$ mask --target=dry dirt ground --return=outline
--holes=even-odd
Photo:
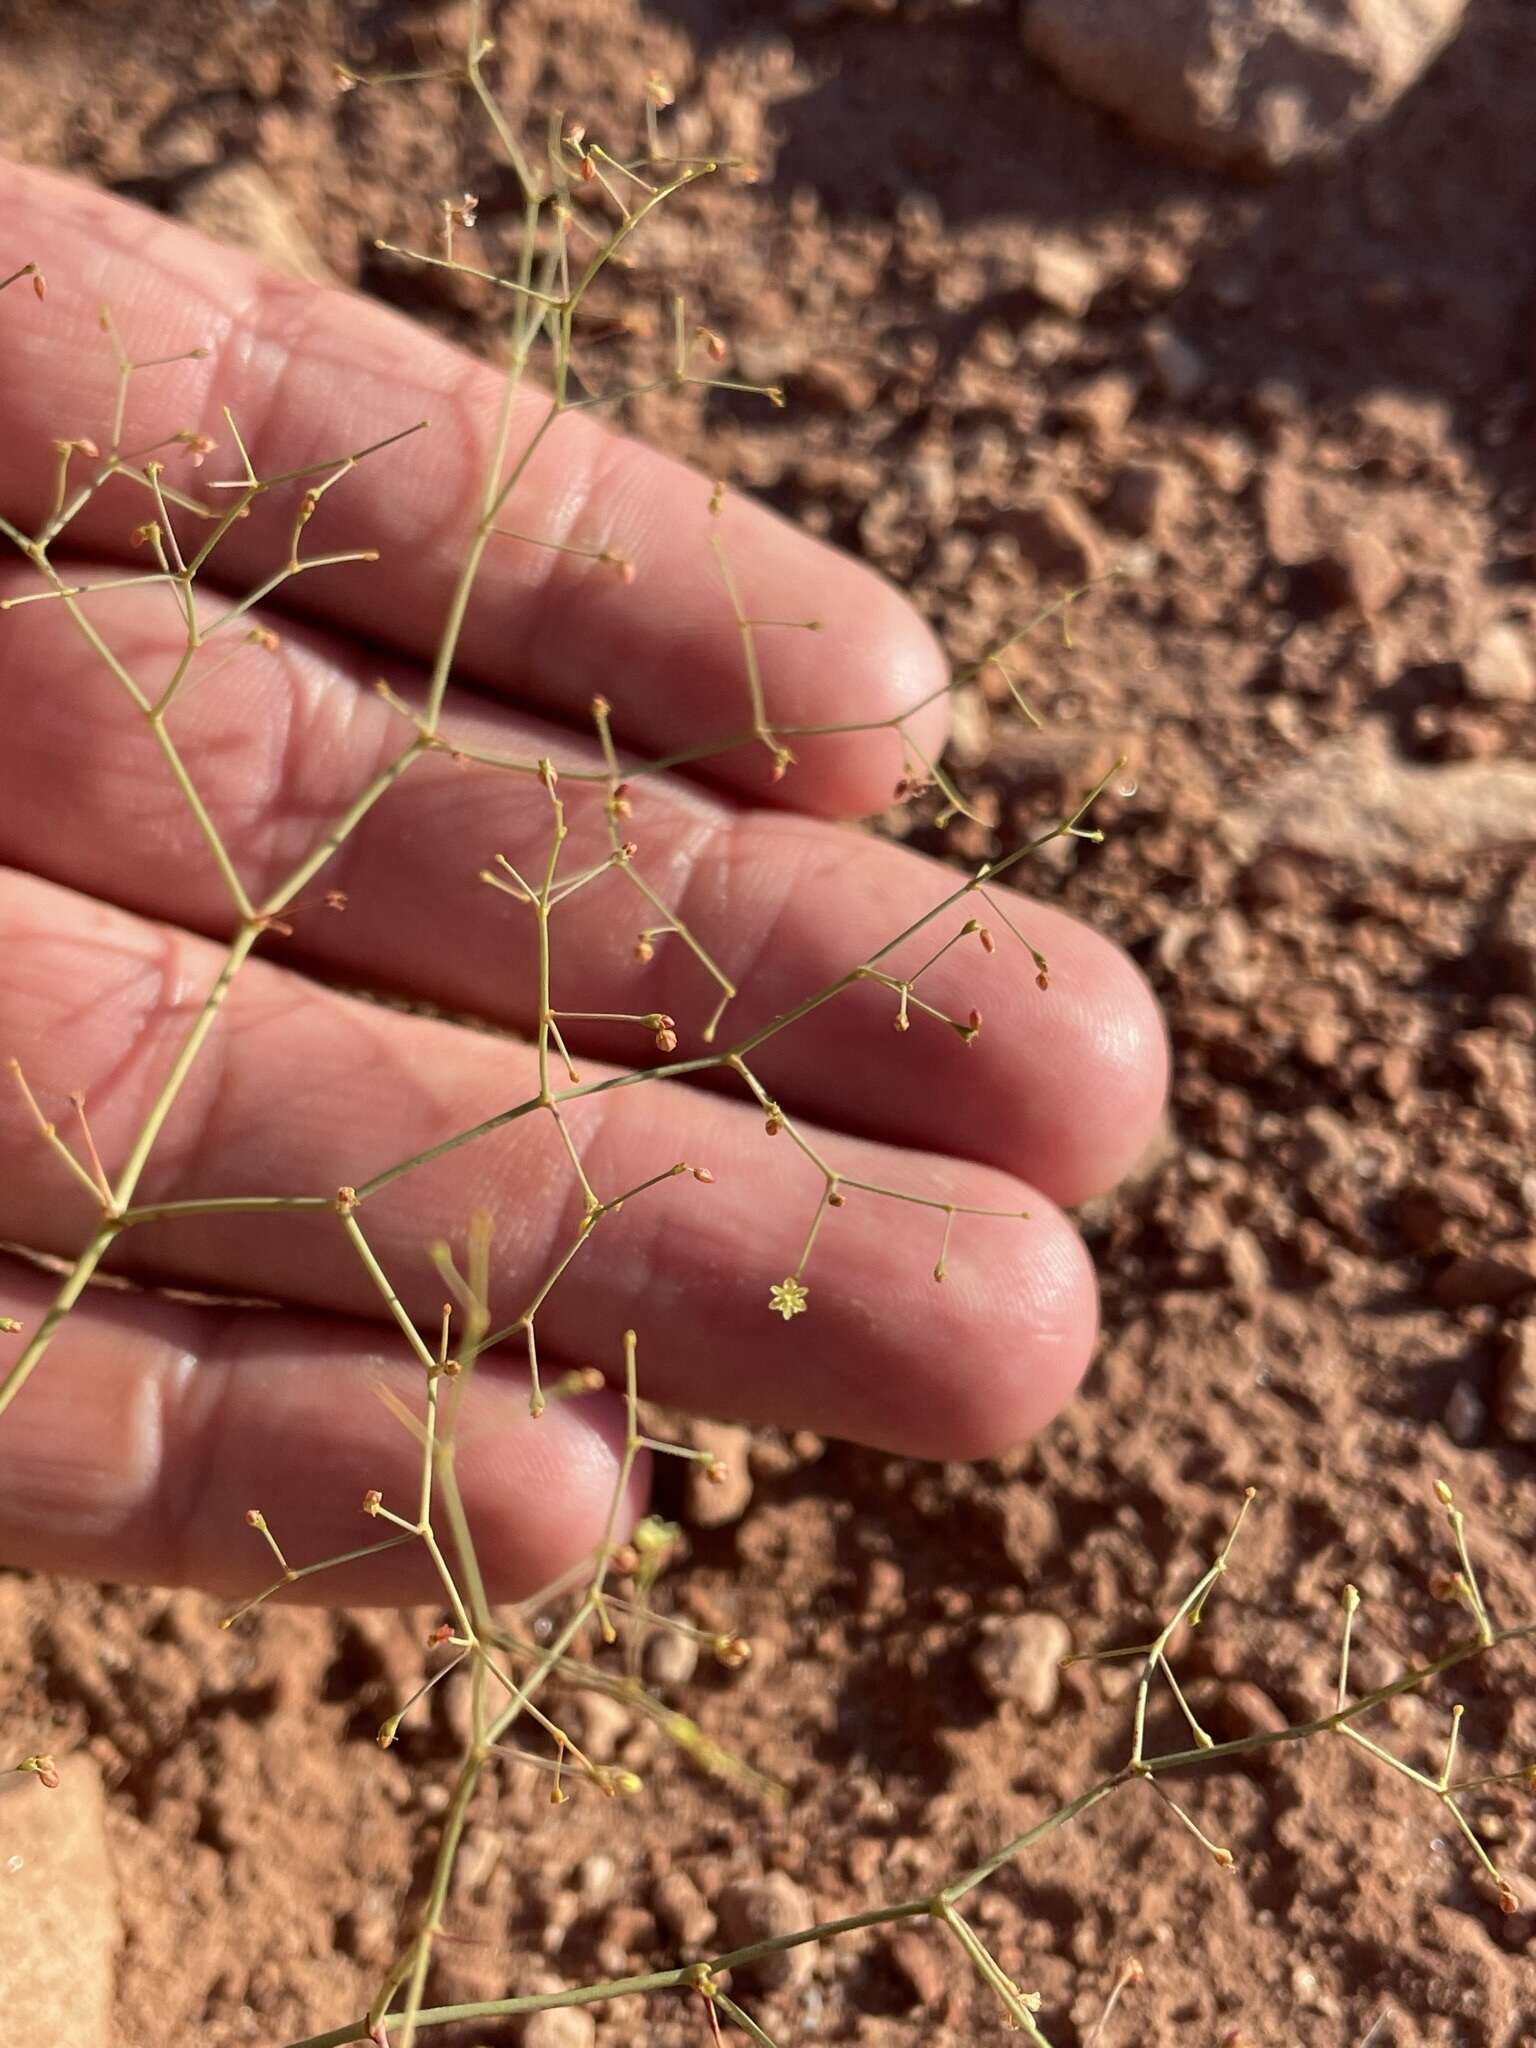
[[[1461,40],[1343,167],[1263,188],[1169,166],[1078,105],[1022,56],[1006,5],[847,7],[723,0],[528,0],[500,24],[508,89],[628,135],[645,71],[674,82],[686,146],[755,157],[761,181],[704,186],[641,251],[625,290],[639,304],[680,283],[746,377],[785,380],[790,409],[647,400],[632,424],[763,495],[905,583],[961,657],[1062,580],[1130,554],[1141,572],[1080,602],[1071,650],[1040,634],[1025,667],[1044,736],[996,738],[983,690],[962,701],[954,764],[989,825],[899,826],[971,858],[1038,826],[1118,748],[1132,756],[1136,793],[1106,802],[1104,847],[1075,847],[1032,879],[1132,949],[1168,1005],[1177,1072],[1167,1146],[1087,1221],[1105,1285],[1105,1337],[1085,1393],[1041,1441],[979,1469],[914,1466],[801,1437],[756,1443],[747,1513],[691,1535],[680,1610],[735,1618],[759,1648],[747,1673],[700,1673],[677,1692],[708,1729],[791,1785],[777,1817],[686,1772],[641,1733],[595,1731],[652,1781],[640,1804],[549,1807],[517,1779],[478,1808],[433,1994],[448,2001],[642,1966],[709,1937],[711,1904],[731,1881],[784,1871],[829,1915],[930,1887],[1094,1776],[1121,1751],[1129,1703],[1113,1668],[1075,1667],[1044,1714],[981,1678],[988,1619],[1050,1612],[1082,1643],[1139,1636],[1216,1538],[1245,1482],[1264,1488],[1229,1588],[1186,1667],[1220,1733],[1317,1712],[1328,1699],[1340,1584],[1364,1591],[1359,1678],[1375,1684],[1463,1632],[1428,1586],[1445,1547],[1429,1486],[1444,1475],[1473,1514],[1491,1603],[1507,1619],[1534,1606],[1536,1375],[1533,1066],[1536,1062],[1536,443],[1532,408],[1536,16],[1521,0],[1476,0]],[[372,1743],[429,1618],[272,1613],[229,1635],[199,1597],[61,1587],[0,1577],[0,1706],[101,1760],[125,1922],[121,2043],[273,2044],[358,2010],[427,1857],[452,1738],[446,1715],[383,1754]],[[1190,1806],[1238,1863],[1229,1874],[1135,1788],[1058,1836],[989,1892],[981,1923],[1064,2045],[1086,2040],[1124,1958],[1145,1964],[1102,2043],[1536,2043],[1536,1909],[1502,1915],[1434,1801],[1329,1739],[1189,1783]],[[326,265],[474,342],[493,310],[475,289],[405,278],[370,248],[378,232],[424,238],[439,195],[478,190],[490,237],[508,194],[448,97],[337,97],[330,61],[413,62],[458,13],[282,1],[139,10],[18,0],[0,39],[0,142],[194,219],[217,200],[219,167],[254,163]],[[971,2042],[1001,2023],[946,1947],[921,1933],[830,1947],[761,2010],[779,2040]],[[1536,1752],[1536,1658],[1514,1654],[1383,1714],[1377,1733],[1422,1765],[1463,1698],[1466,1748],[1491,1771]],[[1504,1787],[1476,1806],[1512,1882],[1536,1901],[1532,1796]],[[683,2000],[600,2013],[597,2040],[702,2041],[703,2016]]]

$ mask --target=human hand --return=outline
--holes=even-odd
[[[753,1071],[844,1176],[1013,1217],[958,1218],[944,1285],[934,1286],[940,1211],[856,1192],[819,1235],[803,1318],[770,1313],[768,1286],[793,1269],[825,1179],[744,1092],[668,1079],[577,1098],[563,1112],[602,1200],[682,1160],[708,1167],[605,1215],[537,1318],[544,1374],[618,1363],[623,1328],[640,1329],[646,1392],[669,1403],[943,1458],[992,1452],[1040,1427],[1079,1379],[1096,1331],[1088,1255],[1060,1208],[1113,1183],[1147,1139],[1165,1091],[1164,1032],[1132,963],[1059,910],[1008,894],[1008,913],[1052,964],[1048,994],[1024,946],[954,946],[921,983],[927,1003],[987,1023],[971,1046],[924,1015],[898,1035],[890,989],[859,984],[752,1052]],[[179,698],[166,723],[252,902],[297,868],[410,735],[373,680],[417,705],[468,538],[502,385],[498,375],[374,304],[277,279],[171,224],[52,176],[0,165],[4,258],[42,257],[52,286],[46,306],[0,304],[0,512],[24,535],[48,519],[61,436],[105,436],[114,378],[95,315],[105,301],[140,360],[206,344],[210,353],[132,379],[124,448],[190,428],[220,444],[201,477],[235,474],[225,405],[263,477],[358,450],[426,415],[432,428],[367,461],[326,499],[312,531],[329,553],[377,547],[382,561],[298,575],[251,617],[280,636],[276,652],[239,639],[217,677]],[[256,1572],[242,1511],[258,1502],[295,1559],[353,1546],[363,1488],[408,1491],[419,1454],[374,1394],[421,1377],[334,1216],[210,1212],[125,1230],[108,1263],[140,1280],[282,1304],[260,1310],[89,1289],[0,1423],[0,1559],[105,1577],[247,1588]],[[539,780],[426,752],[367,817],[240,976],[138,1184],[135,1201],[334,1193],[539,1093],[534,1047],[340,992],[348,984],[529,1032],[538,1021],[535,920],[475,877],[496,852],[527,874],[548,858],[552,805]],[[726,739],[746,722],[741,639],[708,549],[716,523],[750,611],[823,620],[823,632],[764,635],[765,693],[775,728],[909,722],[930,759],[943,738],[943,664],[929,632],[887,585],[752,505],[731,500],[717,523],[695,473],[571,414],[534,455],[512,511],[519,530],[597,544],[635,563],[632,586],[605,563],[506,540],[491,547],[459,646],[444,732],[457,749],[591,767],[590,699],[607,696],[626,757],[652,758]],[[238,916],[205,839],[127,692],[58,601],[0,614],[0,1056],[15,1055],[49,1117],[81,1090],[109,1179],[115,1178],[222,964]],[[716,1048],[736,1047],[931,910],[962,878],[839,822],[888,802],[902,751],[890,729],[793,739],[798,765],[779,782],[761,745],[634,785],[636,863],[737,988]],[[520,1339],[486,1357],[467,1405],[459,1474],[493,1592],[526,1591],[598,1541],[623,1425],[612,1393],[560,1402],[531,1419]],[[543,1282],[581,1219],[580,1188],[552,1116],[538,1112],[400,1177],[365,1202],[368,1239],[422,1328],[434,1326],[443,1289],[424,1248],[490,1213],[494,1296],[515,1314]],[[561,909],[552,999],[560,1011],[671,1015],[687,1058],[718,992],[675,934],[636,961],[636,931],[665,921],[612,875]],[[0,1095],[0,1238],[72,1258],[100,1218],[11,1092]],[[149,584],[83,600],[80,611],[133,676],[164,677],[186,639],[173,594]],[[143,492],[114,482],[74,519],[52,557],[80,585],[142,570]],[[208,616],[282,568],[294,514],[261,499],[210,563]],[[569,1023],[565,1032],[584,1082],[651,1051],[635,1024]],[[430,1581],[388,1558],[312,1586],[331,1598],[421,1598]],[[35,1329],[58,1281],[0,1256],[0,1311]],[[604,847],[601,784],[568,780],[573,868]],[[0,601],[41,587],[17,551],[0,569]],[[517,402],[514,448],[545,410],[532,392]],[[917,946],[919,959],[960,926],[964,905]]]

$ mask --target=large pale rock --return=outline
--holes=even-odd
[[[1313,856],[1385,866],[1407,865],[1426,855],[1464,854],[1525,843],[1536,828],[1536,764],[1515,759],[1423,766],[1398,758],[1378,724],[1366,724],[1358,734],[1325,743],[1287,771],[1273,777],[1244,809],[1223,819],[1224,836],[1240,858],[1251,859],[1267,849],[1282,848]]]
[[[1269,172],[1334,151],[1388,110],[1457,32],[1467,0],[1025,0],[1021,26],[1026,46],[1081,96],[1124,118],[1143,135],[1187,158]]]
[[[48,1790],[32,1776],[0,1777],[0,2039],[6,2048],[111,2048],[115,1958],[122,1936],[104,1830],[104,1797],[100,1777],[90,1758],[77,1753],[60,1758],[58,1788]]]

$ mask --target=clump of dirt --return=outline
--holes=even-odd
[[[529,0],[500,29],[506,88],[627,134],[647,71],[674,84],[680,146],[754,159],[760,181],[700,185],[637,251],[623,302],[657,307],[657,330],[611,337],[616,379],[663,345],[666,292],[730,340],[735,374],[788,386],[787,413],[660,393],[632,406],[632,427],[757,492],[906,584],[961,660],[1069,578],[1128,568],[1075,607],[1071,648],[1043,633],[1020,666],[1043,736],[1004,737],[990,675],[960,700],[953,766],[979,818],[888,825],[971,861],[1035,829],[1122,752],[1101,848],[1061,842],[1028,880],[1131,948],[1167,1005],[1177,1073],[1167,1140],[1130,1186],[1084,1216],[1106,1289],[1102,1352],[1084,1394],[1041,1440],[988,1467],[919,1467],[802,1437],[758,1441],[742,1518],[693,1532],[680,1606],[754,1638],[753,1666],[688,1681],[688,1712],[793,1789],[786,1812],[767,1816],[669,1761],[643,1727],[604,1737],[653,1787],[640,1807],[548,1806],[523,1779],[482,1788],[432,1990],[443,2001],[537,1989],[705,1944],[719,1901],[778,1872],[830,1916],[935,1886],[1104,1770],[1129,1716],[1120,1666],[1071,1666],[1053,1698],[1027,1659],[1055,1616],[1079,1645],[1138,1638],[1217,1540],[1245,1483],[1265,1490],[1188,1669],[1219,1733],[1327,1710],[1342,1583],[1361,1587],[1359,1683],[1435,1654],[1463,1631],[1428,1589],[1445,1541],[1429,1483],[1443,1475],[1472,1514],[1490,1602],[1508,1618],[1528,1606],[1536,1512],[1536,1169],[1536,819],[1531,221],[1536,181],[1522,81],[1536,64],[1536,19],[1516,0],[1486,0],[1421,86],[1337,168],[1262,190],[1160,163],[1026,60],[1009,6],[869,8]],[[433,1618],[267,1613],[230,1636],[192,1595],[98,1592],[0,1577],[0,1706],[103,1764],[128,1933],[119,1986],[123,2044],[273,2042],[359,2010],[426,1864],[452,1727],[426,1724],[385,1755],[373,1744]],[[1103,2041],[1513,2044],[1536,2039],[1530,1906],[1504,1916],[1434,1800],[1329,1737],[1184,1787],[1199,1823],[1237,1858],[1229,1873],[1135,1786],[1058,1835],[982,1896],[981,1928],[1067,2044],[1088,2037],[1125,1957],[1145,1964]],[[449,88],[337,96],[331,60],[422,63],[462,11],[274,5],[13,12],[0,56],[6,146],[178,212],[228,163],[249,164],[330,270],[476,343],[493,310],[473,281],[405,275],[373,238],[426,239],[440,195],[477,190],[487,256],[514,201]],[[761,2005],[780,2039],[969,2041],[998,2021],[947,1946],[916,1933],[827,1948]],[[1416,1765],[1438,1758],[1453,1697],[1467,1702],[1464,1754],[1489,1771],[1536,1749],[1531,1656],[1511,1655],[1385,1710],[1380,1734]],[[1536,1897],[1530,1797],[1490,1787],[1477,1814],[1513,1883]],[[652,2039],[698,2042],[702,2017],[684,1999],[646,2009]],[[626,2038],[631,2008],[598,2014],[598,2040]]]

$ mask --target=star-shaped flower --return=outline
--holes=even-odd
[[[795,1277],[790,1277],[770,1287],[770,1307],[787,1321],[806,1310],[809,1290]]]

